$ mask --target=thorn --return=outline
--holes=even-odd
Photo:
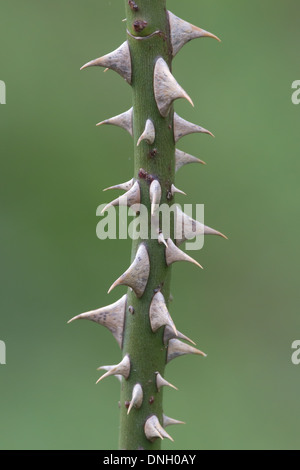
[[[167,247],[168,246],[166,241],[162,232],[158,234],[158,242],[159,244],[163,244]]]
[[[196,343],[186,336],[177,330],[177,336],[175,335],[173,330],[167,325],[166,326],[164,332],[164,334],[163,341],[165,345],[167,344],[169,340],[178,337],[176,338],[181,339],[189,342],[195,346],[196,344]]]
[[[158,419],[157,416],[153,415],[147,419],[144,428],[145,435],[148,440],[152,442],[157,438],[158,438],[162,439],[167,438],[174,442],[172,438],[164,429],[160,424]]]
[[[119,197],[114,200],[108,204],[102,209],[101,214],[102,214],[111,207],[114,206],[126,206],[130,207],[134,205],[139,205],[140,203],[140,186],[138,182],[136,181],[130,190],[129,189],[126,193]],[[138,211],[138,207],[136,207],[135,210]]]
[[[202,269],[204,268],[195,260],[189,256],[177,247],[170,238],[167,240],[168,246],[165,251],[166,257],[166,262],[169,267],[173,262],[184,261],[190,262],[196,265]]]
[[[171,339],[169,342],[168,346],[167,355],[167,363],[168,363],[173,359],[183,355],[190,354],[194,354],[204,356],[202,357],[207,357],[207,355],[201,351],[195,348],[184,343],[177,339]]]
[[[130,108],[129,110],[123,113],[106,120],[100,122],[95,126],[99,126],[104,124],[113,125],[120,127],[127,131],[132,137],[133,135],[133,121],[132,123],[133,115],[133,108]]]
[[[186,193],[182,191],[177,188],[176,188],[174,184],[172,184],[171,187],[171,193],[173,197],[175,193],[178,193],[186,196]]]
[[[121,349],[122,346],[123,338],[123,334],[125,314],[126,307],[127,295],[124,295],[123,297],[114,303],[105,307],[80,314],[69,320],[68,323],[78,319],[85,319],[93,321],[104,326],[109,329],[117,341]]]
[[[154,72],[154,89],[155,99],[160,113],[164,118],[168,115],[171,106],[174,100],[181,98],[187,99],[191,104],[193,106],[194,106],[193,102],[189,96],[177,82],[171,73],[167,64],[161,56],[156,62]]]
[[[145,128],[142,134],[138,140],[137,145],[138,147],[143,140],[144,140],[150,145],[154,143],[155,139],[155,128],[153,123],[149,118],[146,122]]]
[[[149,189],[150,194],[151,208],[151,215],[153,216],[155,211],[158,207],[160,203],[161,197],[161,188],[160,184],[158,180],[153,180],[150,186],[150,191]]]
[[[151,328],[154,333],[161,327],[167,325],[173,330],[175,335],[177,336],[177,331],[173,321],[167,308],[164,297],[161,292],[157,292],[154,296],[150,305],[149,315],[150,319]]]
[[[190,163],[200,163],[205,165],[207,164],[203,161],[191,155],[180,150],[176,149],[175,154],[175,172],[176,172],[183,166]]]
[[[97,370],[104,370],[108,371],[112,370],[115,366],[100,366],[102,367],[98,367]],[[116,377],[122,384],[122,375],[116,374],[113,376]]]
[[[205,133],[211,135],[213,138],[214,136],[211,132],[206,129],[202,127],[185,120],[182,118],[176,113],[174,113],[174,138],[177,143],[179,139],[189,134],[196,133]]]
[[[108,292],[109,294],[117,285],[126,285],[132,288],[139,299],[143,295],[148,281],[150,270],[150,265],[149,256],[146,248],[144,244],[140,244],[133,262],[126,272],[115,281],[110,288]]]
[[[176,245],[178,246],[187,240],[190,240],[197,236],[202,235],[216,235],[226,239],[228,238],[220,232],[209,227],[193,219],[186,214],[182,212],[180,208],[176,205],[176,211],[175,220],[176,218],[175,233]]]
[[[133,177],[132,179],[124,183],[123,183],[116,185],[103,189],[103,191],[105,191],[114,189],[118,189],[127,191],[133,187],[135,181]]]
[[[163,426],[164,428],[170,425],[185,424],[186,424],[185,422],[176,420],[169,417],[163,414]]]
[[[103,72],[106,73],[109,69],[110,68],[105,68]]]
[[[126,22],[127,20],[127,18],[124,18],[123,20],[122,18],[122,22]]]
[[[172,12],[168,11],[169,17],[171,40],[173,52],[173,58],[177,54],[180,49],[188,42],[193,39],[204,37],[208,37],[213,38],[221,42],[219,38],[213,34],[208,32],[189,23],[174,15]]]
[[[123,359],[120,363],[114,366],[108,366],[110,369],[103,375],[97,380],[96,384],[97,384],[102,380],[107,377],[113,375],[119,375],[123,376],[127,380],[130,374],[130,359],[128,354],[126,354]]]
[[[91,61],[82,66],[80,70],[82,70],[91,66],[99,66],[111,69],[119,74],[131,85],[131,60],[129,46],[126,40],[121,46],[112,52],[104,56],[97,59]]]
[[[178,388],[173,385],[164,379],[159,372],[156,372],[156,385],[159,392],[160,388],[164,386],[168,386],[178,391]]]
[[[138,383],[134,386],[132,394],[132,398],[130,402],[130,405],[127,412],[127,414],[128,416],[130,412],[133,407],[137,408],[137,409],[141,407],[143,400],[143,390],[140,384]]]

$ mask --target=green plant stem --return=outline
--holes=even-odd
[[[154,65],[157,58],[162,57],[171,69],[171,53],[169,29],[165,0],[136,0],[138,11],[131,10],[128,0],[125,0],[127,21],[127,37],[131,53],[132,69],[133,116],[134,138],[134,177],[140,182],[141,192],[141,203],[148,208],[150,226],[151,216],[149,190],[151,177],[159,180],[162,190],[161,204],[171,204],[169,197],[171,185],[174,181],[175,167],[175,146],[173,134],[173,109],[165,119],[159,113],[154,95],[153,84]],[[123,346],[123,355],[130,354],[131,370],[128,380],[123,380],[121,390],[121,407],[119,448],[128,450],[139,449],[158,450],[162,440],[156,439],[153,443],[146,439],[143,426],[150,415],[155,414],[162,424],[162,403],[163,392],[156,389],[155,374],[158,370],[163,377],[166,361],[166,348],[163,343],[163,327],[153,334],[150,326],[149,313],[150,303],[157,289],[161,290],[167,304],[170,293],[170,282],[171,268],[166,266],[164,245],[160,245],[157,240],[152,239],[149,229],[149,238],[145,240],[134,240],[132,248],[132,260],[134,259],[138,246],[142,241],[147,246],[150,262],[150,275],[146,289],[142,297],[138,299],[129,289],[127,305]],[[133,386],[139,382],[143,388],[144,398],[141,408],[133,409],[127,416],[127,407],[132,395]],[[137,147],[137,141],[144,130],[147,119],[151,119],[155,125],[156,137],[154,143],[150,145],[144,141]],[[143,30],[137,32],[133,25],[134,21],[144,21],[148,23]],[[129,306],[133,307],[134,313],[129,312]]]

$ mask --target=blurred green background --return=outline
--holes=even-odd
[[[7,365],[0,366],[0,449],[117,449],[119,385],[113,377],[96,386],[98,365],[119,363],[120,351],[108,330],[90,322],[67,324],[67,320],[78,313],[113,302],[126,292],[125,286],[107,296],[107,289],[129,264],[131,240],[97,240],[96,235],[96,208],[112,196],[101,192],[104,187],[130,179],[133,175],[132,142],[128,134],[114,127],[96,128],[95,123],[124,111],[131,106],[131,89],[117,74],[99,69],[79,72],[79,67],[87,61],[116,48],[125,39],[124,2],[112,0],[26,0],[0,0],[0,77],[7,85],[7,105],[0,105],[1,201],[1,288],[0,339],[6,341]],[[178,172],[176,185],[188,193],[188,199],[176,198],[179,203],[204,203],[207,224],[227,233],[229,241],[208,237],[201,252],[190,252],[205,268],[202,272],[190,265],[174,265],[172,285],[173,300],[171,313],[179,330],[192,337],[208,355],[206,361],[193,356],[177,359],[168,366],[166,378],[179,387],[179,392],[165,390],[165,413],[188,424],[169,429],[176,443],[163,441],[163,449],[299,449],[299,412],[300,367],[291,363],[291,343],[300,337],[299,298],[299,141],[300,107],[291,103],[291,83],[300,78],[298,51],[300,3],[295,0],[242,1],[238,0],[190,1],[172,0],[167,3],[173,13],[219,35],[223,43],[207,39],[190,42],[174,60],[173,74],[194,100],[195,110],[185,102],[176,102],[176,109],[184,118],[208,128],[216,135],[216,139],[195,135],[184,138],[178,147],[205,160],[208,166],[187,166]]]

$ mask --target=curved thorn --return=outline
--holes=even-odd
[[[85,319],[93,321],[104,326],[109,329],[117,341],[120,347],[122,347],[125,314],[127,297],[126,293],[123,297],[114,303],[105,307],[99,309],[86,312],[78,315],[69,320],[68,323],[70,323],[75,320],[81,319]]]
[[[149,256],[146,248],[144,244],[140,244],[135,257],[134,261],[124,274],[121,276],[113,283],[108,292],[109,293],[117,286],[122,285],[126,285],[132,288],[139,299],[142,296],[145,290],[148,280],[150,272],[150,265]]]
[[[167,325],[173,330],[175,335],[177,336],[177,331],[173,321],[167,308],[164,297],[161,292],[157,292],[153,297],[150,306],[149,314],[151,327],[152,331],[155,332],[161,327]]]
[[[159,372],[156,372],[156,385],[159,392],[160,388],[164,386],[168,386],[178,391],[178,388],[173,385],[164,379]]]
[[[150,145],[154,143],[155,139],[155,128],[153,123],[149,118],[146,122],[145,128],[141,136],[140,137],[137,142],[137,146],[139,146],[142,141],[144,140]]]
[[[183,166],[187,164],[194,163],[200,163],[205,165],[207,164],[203,161],[193,156],[178,149],[176,149],[175,154],[175,172],[176,172]]]
[[[172,104],[174,100],[181,98],[187,99],[193,107],[194,106],[193,102],[189,96],[178,83],[171,73],[169,68],[167,64],[161,56],[156,62],[154,70],[154,89],[155,99],[160,113],[163,117],[167,116],[170,110]]]
[[[174,113],[174,138],[177,143],[179,139],[189,134],[196,133],[203,133],[208,134],[213,137],[215,136],[212,133],[206,129],[202,127],[185,120],[182,118],[176,113]]]
[[[123,113],[106,120],[100,122],[95,126],[100,126],[105,124],[108,125],[114,125],[122,128],[128,132],[132,137],[133,135],[133,108],[130,108],[129,110]]]
[[[172,184],[171,187],[171,193],[173,197],[175,193],[178,193],[186,196],[186,193],[177,188],[176,188],[174,184]]]
[[[174,442],[172,438],[164,429],[160,424],[158,419],[156,415],[151,415],[147,420],[144,426],[144,430],[146,438],[150,441],[153,442],[156,438],[160,438],[161,439],[167,438]]]
[[[167,243],[162,232],[158,234],[158,243],[160,244],[164,244],[167,248]]]
[[[127,380],[130,374],[130,359],[128,354],[126,354],[123,359],[120,363],[114,366],[108,366],[109,370],[97,380],[96,384],[97,384],[105,378],[112,375],[120,375],[124,377]]]
[[[98,370],[104,370],[108,371],[112,370],[115,366],[101,366],[96,369]],[[122,381],[122,375],[116,374],[113,376],[120,381],[121,383]]]
[[[123,183],[116,185],[103,189],[103,191],[106,191],[114,189],[118,189],[128,191],[130,189],[131,189],[135,182],[135,180],[133,177],[132,179],[124,183]]]
[[[111,69],[115,71],[120,75],[131,85],[131,73],[132,75],[131,67],[131,60],[129,47],[126,40],[121,46],[112,52],[104,56],[88,62],[79,69],[82,70],[91,66],[99,66]]]
[[[177,330],[177,335],[175,335],[173,329],[171,329],[167,324],[164,331],[164,334],[163,341],[165,345],[168,344],[168,340],[176,338],[181,339],[187,341],[195,346],[196,346],[196,343],[186,336]]]
[[[171,339],[169,341],[167,353],[167,363],[168,363],[173,359],[183,355],[190,354],[200,355],[204,357],[207,357],[207,355],[201,351],[177,339]]]
[[[205,225],[198,221],[193,219],[183,212],[181,210],[177,205],[175,216],[176,221],[175,228],[175,233],[176,245],[178,246],[187,240],[190,240],[197,236],[202,235],[216,235],[226,239],[228,238],[220,232]]]
[[[177,247],[172,240],[173,239],[168,239],[167,243],[168,245],[165,251],[166,257],[166,262],[169,267],[173,262],[185,261],[190,262],[196,265],[202,269],[204,268],[195,260],[189,256]]]
[[[164,428],[170,425],[185,424],[186,424],[185,422],[173,419],[169,417],[164,414],[163,415],[163,426]]]
[[[173,57],[174,57],[184,45],[193,39],[204,37],[208,37],[213,38],[221,42],[219,38],[213,34],[207,31],[197,27],[189,23],[174,15],[172,12],[168,11],[170,28]]]
[[[132,396],[129,407],[127,413],[128,416],[130,412],[133,407],[137,408],[137,409],[141,407],[143,400],[143,390],[140,384],[138,382],[134,387],[133,389]]]
[[[134,205],[139,205],[140,203],[140,186],[138,182],[136,181],[129,191],[126,192],[126,193],[112,201],[108,204],[102,209],[101,214],[102,214],[108,209],[113,206],[126,206],[130,207]],[[137,208],[136,206],[136,210],[138,210]]]

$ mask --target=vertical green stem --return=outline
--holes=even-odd
[[[151,217],[149,189],[153,177],[159,181],[162,189],[161,203],[172,204],[169,197],[171,185],[174,181],[175,165],[175,147],[173,129],[173,109],[165,119],[160,114],[154,97],[153,82],[154,66],[158,57],[162,57],[171,69],[171,52],[169,28],[165,0],[137,0],[133,3],[125,0],[127,21],[127,37],[131,55],[132,75],[134,145],[134,177],[139,181],[141,190],[141,201],[148,209],[150,227]],[[171,268],[166,266],[164,246],[159,244],[156,239],[151,239],[151,234],[149,229],[149,238],[145,241],[150,261],[150,274],[146,290],[140,299],[129,289],[123,343],[123,355],[130,354],[131,370],[128,380],[123,380],[121,390],[120,449],[160,449],[161,439],[156,439],[153,443],[145,438],[144,425],[148,417],[154,413],[162,424],[162,391],[157,391],[155,377],[156,370],[163,376],[166,360],[166,348],[163,343],[163,327],[153,334],[150,326],[149,313],[150,303],[157,289],[161,290],[167,303],[170,295],[170,280]],[[134,409],[127,415],[128,403],[131,399],[133,387],[138,383],[142,385],[144,396],[141,408]],[[147,119],[151,119],[155,126],[156,138],[151,146],[143,140],[138,147],[136,142],[144,130]],[[141,240],[133,241],[132,256],[133,260]]]

